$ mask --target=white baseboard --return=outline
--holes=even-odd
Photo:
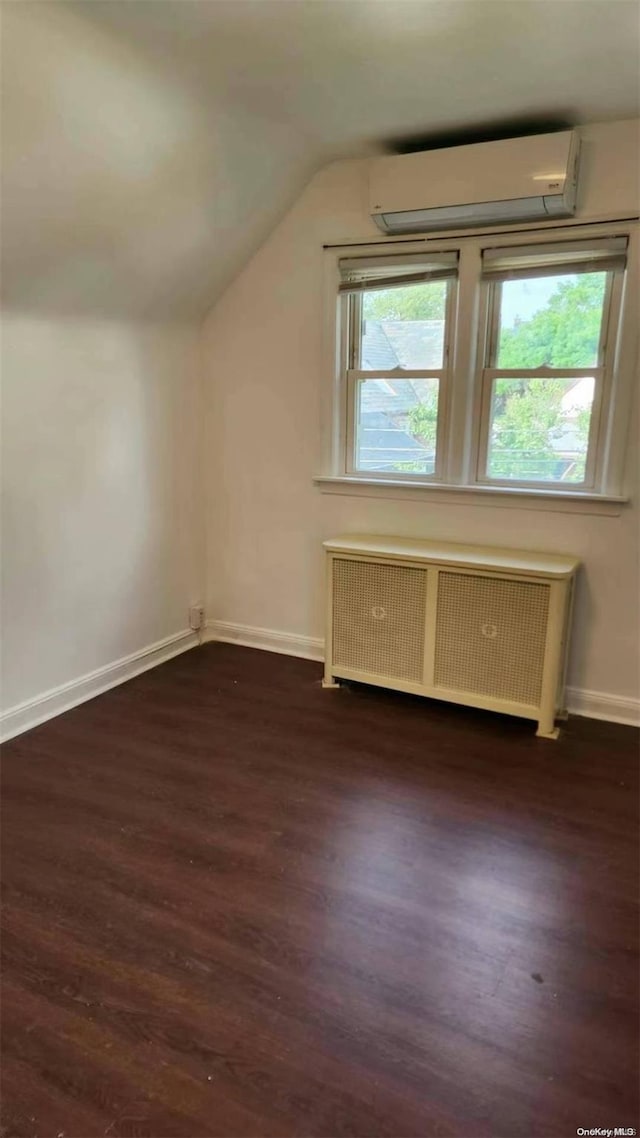
[[[206,624],[205,639],[226,642],[319,661],[323,660],[324,641],[322,639],[223,621],[208,620]]]
[[[0,715],[0,740],[5,741],[162,663],[198,644],[197,634],[189,630],[184,630],[70,682],[49,690],[32,699],[8,709]],[[207,621],[204,639],[208,641],[222,641],[317,661],[323,661],[323,639],[222,621]],[[572,687],[567,687],[567,707],[572,714],[635,726],[640,726],[640,701],[611,694]]]
[[[567,709],[574,714],[595,719],[635,726],[640,726],[640,700],[620,697],[612,694],[576,688],[568,687],[566,691]]]
[[[221,621],[207,621],[206,639],[235,643],[241,645],[319,661],[323,660],[324,640],[316,638]],[[640,701],[616,696],[610,693],[597,692],[568,686],[566,693],[568,710],[573,714],[596,719],[636,726],[640,726]]]
[[[189,630],[184,630],[74,680],[47,691],[29,700],[8,709],[0,715],[0,740],[5,741],[126,681],[141,673],[162,663],[198,644],[197,634]]]

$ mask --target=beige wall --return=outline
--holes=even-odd
[[[2,344],[3,454],[3,706],[9,709],[78,680],[187,627],[187,608],[204,593],[204,525],[208,531],[208,600],[210,617],[310,636],[321,636],[321,539],[336,530],[362,529],[516,542],[583,553],[589,569],[580,595],[573,682],[620,694],[634,691],[634,514],[610,519],[322,496],[311,482],[318,465],[320,397],[327,380],[321,365],[322,241],[367,238],[376,232],[367,216],[364,162],[345,162],[324,169],[210,314],[203,337],[208,421],[207,448],[202,448],[203,413],[196,321],[291,199],[318,154],[288,120],[240,106],[166,57],[92,19],[91,6],[26,3],[5,5],[3,12],[2,209],[4,318]],[[632,139],[624,123],[587,133],[584,169],[590,213],[637,205]]]
[[[204,340],[207,428],[208,616],[216,620],[309,637],[322,637],[322,539],[341,531],[374,532],[501,544],[578,554],[586,563],[577,598],[570,685],[632,701],[638,694],[637,631],[638,627],[637,508],[635,502],[616,517],[452,504],[445,495],[440,503],[323,495],[311,480],[319,470],[320,412],[323,387],[329,381],[322,364],[323,243],[368,239],[377,234],[366,212],[366,164],[361,160],[333,164],[317,175],[279,226],[223,296],[205,323]],[[623,123],[585,128],[579,216],[595,217],[637,209],[637,124]]]
[[[315,167],[292,129],[192,88],[179,67],[161,63],[124,37],[94,23],[94,5],[25,2],[2,4],[2,148],[1,177],[3,302],[8,308],[64,316],[86,315],[201,320],[225,284],[268,233]],[[172,4],[143,7],[172,9]]]
[[[319,468],[321,395],[327,380],[322,364],[323,242],[370,238],[376,234],[366,212],[365,162],[351,161],[331,165],[319,174],[209,315],[200,346],[193,326],[103,312],[71,315],[46,310],[35,274],[33,305],[11,305],[4,315],[2,345],[3,447],[3,707],[10,709],[185,629],[188,605],[202,598],[205,569],[203,529],[207,528],[206,597],[209,618],[306,637],[322,636],[322,539],[341,530],[372,531],[511,544],[578,553],[587,564],[578,599],[571,677],[572,685],[629,699],[636,695],[637,578],[635,573],[637,517],[635,504],[614,518],[496,508],[323,495],[311,480]],[[625,125],[593,128],[586,134],[582,214],[595,215],[635,207],[634,131]],[[207,438],[203,449],[202,360]],[[102,307],[95,293],[90,308]]]
[[[198,446],[201,418],[196,332],[193,328],[95,319],[51,319],[13,312],[4,315],[2,339],[3,434],[2,439],[2,701],[5,711],[187,628],[189,604],[201,599],[203,562],[200,456]]]
[[[2,244],[3,320],[1,365],[3,427],[2,490],[2,704],[10,731],[52,710],[42,694],[86,677],[187,628],[189,604],[202,598],[204,576],[197,322],[219,270],[227,271],[229,249],[219,232],[234,229],[227,180],[247,172],[244,152],[225,117],[205,114],[196,96],[145,62],[133,48],[89,23],[83,6],[6,4],[2,13]],[[33,701],[38,705],[23,715],[15,707]],[[223,200],[216,194],[223,167]],[[68,699],[86,694],[81,686]]]

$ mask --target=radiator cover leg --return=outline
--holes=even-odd
[[[546,722],[541,720],[538,724],[538,728],[536,732],[537,737],[550,739],[554,740],[558,739],[560,732],[559,728],[553,723],[549,726]]]

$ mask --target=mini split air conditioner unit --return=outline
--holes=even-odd
[[[371,159],[369,180],[370,207],[373,220],[385,234],[398,234],[567,217],[575,213],[579,142],[576,131],[561,132]]]

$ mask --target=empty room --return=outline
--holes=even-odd
[[[640,1123],[638,974],[640,645],[638,360],[640,163],[640,5],[620,0],[3,0],[1,92],[2,446],[2,961],[0,1138],[546,1138],[634,1136]]]

